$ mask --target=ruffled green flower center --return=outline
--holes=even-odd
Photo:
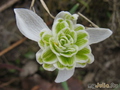
[[[67,13],[64,13],[64,15],[60,17],[58,16],[60,18],[55,19],[52,29],[52,31],[42,30],[40,33],[40,39],[39,44],[41,48],[43,51],[40,57],[39,56],[39,61],[42,65],[43,64],[44,69],[48,70],[52,70],[51,71],[57,68],[58,69],[62,70],[65,69],[72,69],[76,67],[83,67],[88,63],[90,63],[90,59],[91,51],[90,47],[88,46],[88,42],[89,36],[87,32],[85,30],[84,26],[80,24],[76,24],[76,19],[77,21],[76,15],[71,15]]]

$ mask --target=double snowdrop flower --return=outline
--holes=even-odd
[[[83,25],[79,24],[77,24],[78,15],[76,14],[71,15],[70,13],[66,11],[62,11],[56,15],[56,16],[53,23],[52,30],[50,30],[41,17],[40,17],[32,11],[27,9],[14,9],[15,12],[17,25],[21,33],[28,38],[32,40],[37,42],[41,49],[36,53],[36,58],[38,63],[42,65],[44,69],[49,71],[53,71],[56,69],[58,69],[59,70],[58,75],[55,81],[55,82],[60,83],[58,82],[63,82],[69,79],[74,73],[74,71],[76,67],[80,67],[82,68],[86,66],[87,64],[91,64],[94,60],[94,56],[92,55],[90,45],[102,41],[107,38],[112,34],[112,31],[108,29],[104,28],[89,28],[85,29],[85,28]]]

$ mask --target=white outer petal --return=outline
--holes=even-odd
[[[41,55],[43,51],[41,48],[36,54],[36,59],[39,64],[43,64],[38,61],[40,60],[38,60]]]
[[[74,69],[70,70],[65,70],[67,69],[63,70],[59,70],[58,74],[55,80],[56,84],[57,83],[63,82],[69,79],[74,73]]]
[[[87,28],[86,30],[88,33],[90,37],[89,40],[89,44],[92,44],[97,43],[104,40],[109,37],[112,33],[113,32],[109,29],[105,28]]]
[[[37,41],[39,40],[39,34],[42,29],[50,29],[48,27],[42,19],[41,17],[40,17],[32,11],[27,9],[17,8],[15,9],[14,10],[16,18],[16,22],[19,29],[22,34],[28,38],[32,40]]]

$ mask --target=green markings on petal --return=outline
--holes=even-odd
[[[88,35],[87,32],[83,31],[79,31],[78,33],[77,31],[77,40],[75,44],[80,48],[78,49],[81,49],[87,45],[88,41],[87,37],[88,39]]]
[[[54,64],[43,64],[43,68],[46,70],[50,71],[54,71],[56,68],[52,65]]]
[[[83,25],[77,24],[74,29],[75,31],[84,30],[85,30],[85,27]]]
[[[82,55],[84,54],[80,55],[82,54],[78,55],[80,54],[76,54],[76,62],[83,63],[89,62],[88,61],[89,57],[86,55]]]
[[[53,65],[57,68],[61,70],[65,69],[65,68],[64,64],[63,66],[59,61],[57,62]]]
[[[89,46],[86,47],[77,52],[76,57],[76,62],[83,63],[87,63],[89,59],[89,55],[91,52],[91,50]]]
[[[55,67],[59,69],[60,70],[64,70],[65,69],[69,70],[74,68],[74,65],[70,66],[68,66],[62,65],[59,61],[55,63],[54,66]]]
[[[59,54],[63,56],[66,57],[71,57],[77,53],[78,51],[78,47],[76,45],[72,45],[70,46],[64,50],[65,51]]]
[[[75,67],[79,67],[83,68],[88,64],[86,63],[77,63]]]
[[[52,38],[50,40],[50,48],[54,54],[59,55],[60,53],[61,51],[62,53],[62,49],[59,47],[59,43],[57,42]]]
[[[63,29],[66,27],[68,27],[68,25],[66,21],[62,21],[60,22],[56,22],[57,24],[55,26],[55,33],[57,34]]]
[[[40,39],[39,44],[42,48],[46,48],[44,47],[49,46],[49,40],[52,36],[51,31],[43,31],[41,32],[40,33]]]
[[[70,57],[58,56],[58,59],[60,63],[66,66],[70,66],[74,65],[75,61],[75,56]]]
[[[83,38],[88,37],[88,33],[85,31],[81,31],[77,32],[77,39],[79,40]]]
[[[70,29],[73,30],[73,24],[71,20],[66,20],[67,23]]]
[[[37,61],[41,64],[43,63],[43,61],[41,57],[42,56],[40,56]]]
[[[46,34],[44,34],[42,38],[43,42],[48,43],[49,43],[49,39],[53,36],[52,35]]]
[[[88,44],[88,39],[83,39],[79,40],[75,43],[79,48],[80,49],[81,49],[86,46],[87,42]]]
[[[41,56],[42,59],[44,63],[51,64],[55,63],[57,60],[57,59],[56,55],[52,52],[50,48],[48,48],[45,50],[44,51]]]
[[[81,54],[90,54],[91,53],[91,49],[90,46],[88,46],[82,49],[77,53]]]
[[[64,19],[71,19],[73,17],[71,15],[67,13],[67,14],[64,15]]]
[[[73,39],[75,43],[76,41],[76,37],[77,39],[76,35],[77,36],[75,31],[73,30],[68,29],[70,28],[65,28],[65,29],[61,31],[63,32],[60,32],[64,34],[61,34],[65,36],[68,37],[68,41],[69,40]],[[59,35],[59,37],[60,37],[60,36]],[[71,38],[69,38],[69,37],[70,37]]]

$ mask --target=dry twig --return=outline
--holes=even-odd
[[[94,27],[99,28],[99,27],[86,17],[80,13],[78,11],[78,15],[80,15],[82,17],[94,26]]]
[[[54,19],[54,17],[50,12],[47,6],[44,1],[45,0],[40,0],[40,1],[45,9],[52,18]]]
[[[23,38],[12,45],[0,52],[0,56],[4,55],[6,53],[14,48],[22,43],[27,39],[25,37]]]
[[[0,12],[1,12],[13,5],[15,3],[19,1],[20,0],[9,0],[9,1],[0,7]]]
[[[34,11],[35,12],[34,6],[35,0],[32,0],[31,2],[30,9]]]

